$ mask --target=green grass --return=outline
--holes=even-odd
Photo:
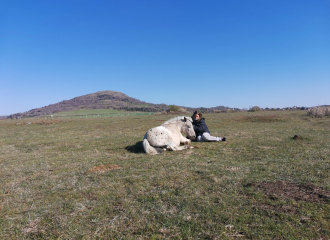
[[[142,152],[141,140],[148,129],[159,125],[173,116],[131,116],[107,118],[61,118],[29,121],[33,124],[25,124],[28,120],[0,120],[0,239],[225,239],[330,239],[330,203],[312,203],[280,198],[271,198],[247,185],[254,182],[267,182],[284,181],[315,185],[330,191],[330,118],[314,119],[307,117],[303,111],[285,112],[270,112],[211,114],[203,115],[213,136],[227,136],[227,142],[191,143],[196,148],[177,152],[166,152],[162,155],[148,156]],[[122,168],[103,173],[88,172],[93,166],[115,164]],[[281,207],[288,207],[296,210],[292,212],[275,211]],[[296,135],[303,137],[296,141],[291,138]]]
[[[94,115],[101,114],[101,115],[117,113],[122,113],[123,111],[116,110],[114,109],[81,109],[83,110],[70,111],[64,112],[60,112],[52,115],[56,116],[61,115],[61,116],[66,115],[72,116],[73,115]]]
[[[60,112],[52,115],[55,117],[74,117],[99,116],[103,117],[108,116],[124,116],[129,115],[133,116],[138,115],[151,115],[155,113],[147,112],[141,112],[133,111],[135,112],[127,111],[123,111],[112,109],[83,109],[81,110],[70,111],[64,112]]]

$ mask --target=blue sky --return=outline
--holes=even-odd
[[[212,107],[222,105],[230,107],[247,108],[257,105],[261,107],[313,106],[330,103],[330,0],[309,1],[299,0],[274,1],[268,0],[199,1],[189,0],[164,1],[48,0],[9,0],[1,0],[0,5],[0,116],[29,110],[98,91],[109,90],[117,91],[146,102],[171,104],[193,107]]]

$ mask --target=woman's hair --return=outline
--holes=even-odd
[[[202,118],[202,113],[201,112],[197,110],[197,111],[194,112],[192,116],[192,118],[193,118],[195,114],[199,115],[200,118]]]

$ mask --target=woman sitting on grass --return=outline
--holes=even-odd
[[[210,133],[210,132],[205,122],[205,118],[202,118],[202,113],[199,111],[195,111],[192,117],[193,121],[193,125],[196,136],[196,141],[199,142],[207,142],[222,141],[226,141],[226,139],[224,136],[223,138],[211,136]]]

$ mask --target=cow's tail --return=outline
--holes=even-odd
[[[147,133],[144,137],[143,144],[143,148],[146,153],[151,155],[160,154],[164,151],[162,148],[155,147],[151,146],[146,138]]]

